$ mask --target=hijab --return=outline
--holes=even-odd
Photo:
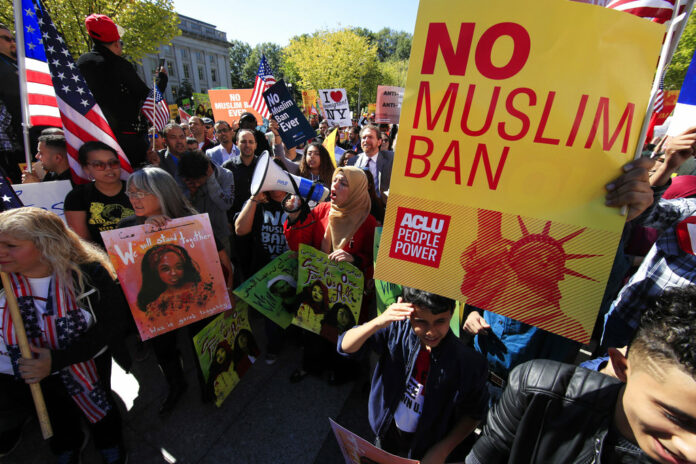
[[[336,169],[332,179],[332,184],[339,172],[347,178],[349,194],[345,204],[339,207],[332,202],[328,218],[329,222],[322,246],[323,251],[329,253],[333,250],[343,249],[363,223],[370,213],[371,207],[371,201],[368,190],[367,178],[362,169],[354,166],[340,167]]]

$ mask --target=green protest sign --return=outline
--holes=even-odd
[[[234,293],[255,309],[283,328],[287,328],[290,324],[298,306],[296,293],[297,283],[297,254],[291,251],[287,251],[265,266],[236,289]]]

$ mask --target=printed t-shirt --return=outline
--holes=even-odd
[[[425,391],[425,387],[430,366],[430,353],[425,349],[420,348],[415,364],[410,377],[407,382],[403,396],[394,414],[394,420],[397,427],[401,432],[411,433],[415,432],[422,413]]]

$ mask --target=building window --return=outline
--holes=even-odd
[[[203,62],[204,60],[204,56],[202,52],[198,51],[196,53],[196,58],[198,62]]]
[[[173,85],[172,87],[171,85],[171,89],[173,97],[176,98],[178,93],[178,87]]]
[[[168,45],[162,45],[161,48],[162,53],[167,55],[171,55],[171,47]]]
[[[211,64],[215,64],[216,58],[214,55],[209,55],[209,60]]]
[[[190,72],[188,64],[183,64],[183,68],[184,76],[185,79],[190,79]]]
[[[180,48],[180,54],[182,58],[186,58],[188,57],[188,53],[187,49],[182,48],[181,50]]]
[[[213,82],[217,82],[217,74],[216,69],[212,68],[211,71],[211,77]]]
[[[173,78],[174,77],[176,76],[174,70],[173,66],[171,62],[167,61],[166,63],[169,76]]]
[[[205,77],[204,70],[203,66],[198,66],[198,74],[199,80],[204,80]]]

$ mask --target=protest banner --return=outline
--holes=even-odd
[[[263,120],[260,114],[250,104],[253,89],[219,89],[217,90],[209,90],[208,94],[211,104],[215,121],[224,120],[231,124],[239,120],[243,113],[248,112],[254,115],[259,123]]]
[[[193,114],[191,100],[188,98],[186,98],[181,100],[182,104],[181,106],[183,110],[187,112],[189,114]]]
[[[297,294],[297,281],[298,261],[296,252],[286,251],[261,269],[255,274],[235,289],[234,294],[242,299],[252,307],[284,329],[290,325],[299,305],[299,300]]]
[[[435,0],[420,3],[401,115],[399,137],[375,278],[443,294],[584,343],[589,340],[625,220],[618,209],[605,207],[605,185],[623,173],[621,167],[633,157],[643,120],[664,28],[626,13],[573,2],[523,0],[505,4],[505,22],[501,22],[499,7],[484,2]]]
[[[379,85],[377,92],[377,99],[375,115],[375,123],[399,124],[399,120],[404,93],[404,88],[395,86],[383,86]]]
[[[351,121],[349,105],[345,89],[324,89],[319,91],[320,101],[322,104],[325,115],[324,116],[330,126],[351,126],[352,122]]]
[[[164,228],[157,229],[142,225],[107,231],[101,233],[110,259],[115,269],[142,339],[146,340],[226,310],[230,308],[230,301],[218,256],[217,249],[207,213],[170,220]]]
[[[332,262],[328,260],[328,255],[308,245],[301,244],[299,249],[297,290],[300,304],[292,323],[300,327],[315,333],[335,343],[339,334],[357,324],[362,302],[364,283],[364,277],[361,271],[348,262]]]
[[[270,112],[278,123],[278,127],[281,138],[286,148],[292,148],[310,139],[316,137],[316,133],[295,103],[287,88],[283,79],[281,79],[262,93]]]
[[[252,332],[248,317],[248,305],[243,301],[237,300],[234,308],[220,314],[192,338],[203,376],[206,391],[214,398],[216,406],[220,407],[224,401],[258,357],[260,352]]]
[[[655,125],[658,126],[664,124],[667,118],[671,115],[675,108],[677,103],[680,91],[678,90],[663,91],[663,106],[661,110],[660,110],[656,119]]]
[[[346,464],[368,464],[372,463],[381,464],[418,464],[420,461],[400,457],[386,452],[338,424],[333,420],[329,418],[330,423],[333,431],[345,460]]]
[[[195,115],[203,117],[208,117],[209,113],[211,109],[211,104],[209,96],[207,93],[193,93],[192,95],[195,107]]]
[[[179,108],[177,104],[170,104],[168,106],[170,114],[170,118],[172,119],[176,119],[177,116],[179,116]]]
[[[304,114],[308,117],[311,115],[318,113],[316,107],[317,105],[318,95],[316,90],[302,90],[302,100],[303,110]]]
[[[368,114],[376,114],[377,110],[377,103],[368,103],[368,105],[367,110]]]
[[[38,207],[57,214],[65,222],[63,205],[65,197],[72,189],[72,183],[68,180],[62,180],[60,181],[53,181],[32,183],[20,184],[15,184],[12,186],[18,197],[24,206],[29,206]]]

